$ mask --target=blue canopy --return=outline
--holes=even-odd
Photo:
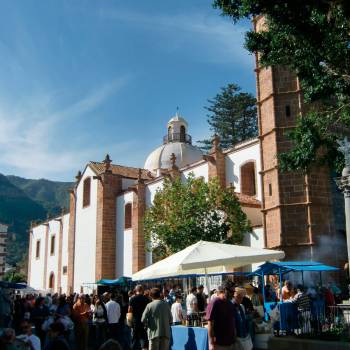
[[[127,284],[131,279],[130,277],[126,277],[122,276],[124,277],[120,277],[117,279],[112,280],[106,279],[102,279],[96,282],[96,284],[105,285],[110,285],[108,286],[116,285],[120,285]]]
[[[288,262],[268,262],[263,264],[256,270],[251,273],[251,275],[255,275],[259,276],[266,275],[273,275],[282,273],[283,274],[293,271],[336,271],[340,269],[338,268],[323,264],[324,263],[309,261],[290,261]]]
[[[27,285],[24,283],[17,283],[5,281],[0,281],[0,287],[2,288],[19,289],[23,289],[27,288]]]

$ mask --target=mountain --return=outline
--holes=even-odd
[[[0,221],[9,225],[9,233],[7,251],[7,263],[12,265],[21,261],[27,252],[29,238],[28,234],[30,222],[44,220],[49,215],[51,216],[60,214],[62,206],[68,208],[68,188],[72,187],[72,183],[64,182],[56,182],[43,179],[37,180],[26,179],[15,176],[5,176],[0,173]]]
[[[18,188],[28,195],[27,196],[43,206],[47,211],[50,216],[59,215],[63,207],[64,208],[69,209],[69,197],[67,192],[74,184],[70,182],[57,182],[44,179],[35,180],[22,178],[17,176],[9,175],[7,177],[10,182]]]

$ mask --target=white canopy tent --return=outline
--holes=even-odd
[[[179,276],[232,272],[233,268],[242,267],[254,263],[265,262],[265,261],[282,259],[285,255],[283,251],[253,248],[245,246],[226,244],[204,241],[199,241],[183,250],[164,259],[139,271],[132,276],[133,281],[149,280],[154,279]]]

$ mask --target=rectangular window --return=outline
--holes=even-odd
[[[124,229],[128,229],[132,228],[132,205],[131,203],[127,203],[125,206],[125,222]]]
[[[86,178],[83,183],[83,207],[86,207],[90,205],[90,201],[91,183],[91,178],[89,177],[90,178]]]
[[[36,245],[36,258],[39,259],[40,257],[40,240],[37,240]]]
[[[272,196],[272,185],[270,182],[269,187],[269,196]]]
[[[285,109],[286,117],[290,117],[291,115],[291,110],[289,105],[286,105]]]
[[[62,271],[63,275],[66,275],[67,273],[67,266],[63,266]]]
[[[54,234],[51,238],[50,250],[50,254],[53,255],[55,254],[55,236]]]

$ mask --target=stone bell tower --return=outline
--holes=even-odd
[[[298,78],[295,74],[284,67],[276,66],[265,68],[259,66],[258,57],[256,58],[257,103],[259,120],[259,135],[261,151],[261,175],[263,195],[262,210],[266,247],[271,248],[280,248],[286,252],[286,260],[309,260],[320,261],[341,267],[341,259],[336,248],[330,249],[328,245],[334,242],[336,232],[333,211],[330,170],[326,167],[318,167],[305,174],[298,172],[280,172],[277,155],[290,149],[291,143],[286,134],[295,126],[297,116],[304,113],[303,97]],[[254,20],[254,31],[264,31],[264,17],[260,16]]]

